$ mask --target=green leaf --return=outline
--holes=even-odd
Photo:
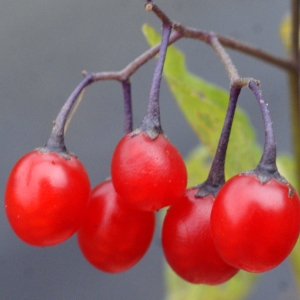
[[[164,69],[164,76],[175,99],[186,119],[199,138],[201,145],[193,150],[186,160],[190,186],[203,182],[207,177],[217,146],[224,120],[229,99],[228,92],[196,76],[187,70],[183,53],[173,46],[169,46]],[[226,283],[218,286],[194,285],[187,283],[181,279],[167,266],[166,272],[168,297],[167,295],[167,300],[193,300],[197,299],[206,300],[235,300],[244,298],[250,291],[258,276],[245,272],[240,272]],[[261,149],[256,142],[254,131],[246,114],[239,108],[237,108],[234,121],[226,159],[226,176],[230,177],[242,171],[252,169],[256,166],[259,161],[261,154]],[[143,32],[149,44],[152,46],[160,42],[160,35],[152,28],[148,25],[143,25]]]

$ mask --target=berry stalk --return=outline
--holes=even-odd
[[[65,156],[68,152],[64,140],[64,130],[67,119],[68,116],[76,100],[84,88],[91,84],[94,80],[92,74],[88,74],[79,84],[71,94],[61,109],[57,116],[49,138],[44,147],[39,150],[46,152],[56,152],[61,154]]]
[[[132,107],[131,87],[131,84],[129,79],[127,80],[122,81],[123,92],[124,102],[124,135],[125,135],[132,132],[133,128],[133,124]]]
[[[233,120],[238,98],[241,90],[241,86],[233,84],[230,90],[230,98],[225,119],[217,149],[208,177],[205,182],[197,186],[200,190],[196,193],[196,197],[204,197],[210,195],[216,196],[216,195],[221,187],[225,182],[225,176],[224,171],[226,154],[230,135]]]
[[[261,183],[264,183],[268,181],[272,178],[276,178],[282,181],[283,179],[279,173],[277,169],[276,162],[276,143],[272,125],[272,122],[267,104],[263,98],[262,94],[259,88],[257,83],[253,81],[250,81],[248,86],[255,96],[259,104],[263,119],[265,130],[265,139],[263,152],[262,156],[258,165],[254,171],[257,175]]]
[[[147,133],[151,139],[155,139],[158,135],[163,132],[161,125],[160,117],[159,96],[162,74],[170,35],[172,28],[172,23],[163,23],[162,38],[161,45],[157,62],[152,81],[149,98],[148,106],[146,115],[143,120],[140,126],[139,130]]]

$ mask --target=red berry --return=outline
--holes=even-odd
[[[75,156],[70,155],[70,159],[67,159],[54,152],[42,153],[38,151],[32,151],[24,156],[16,163],[9,176],[5,193],[5,208],[8,219],[13,229],[20,239],[29,244],[36,246],[50,246],[63,242],[75,233],[82,224],[87,210],[90,198],[90,184],[88,176],[83,166]]]
[[[153,235],[155,227],[155,213],[135,210],[125,205],[121,198],[117,195],[110,180],[102,183],[95,187],[92,192],[92,198],[85,221],[83,225],[78,232],[78,242],[81,250],[86,259],[95,267],[103,271],[113,273],[125,271],[133,266],[143,257],[150,245]]]
[[[187,171],[183,160],[178,150],[160,133],[153,141],[146,133],[142,132],[133,136],[129,134],[125,135],[118,144],[113,154],[111,170],[113,183],[117,192],[126,203],[137,209],[149,211],[154,210],[158,210],[163,207],[170,205],[183,195],[187,184]]]
[[[270,270],[280,264],[289,254],[292,250],[299,236],[300,222],[300,210],[299,197],[296,191],[290,184],[281,182],[275,179],[271,179],[267,183],[261,184],[256,175],[242,174],[233,177],[222,187],[217,196],[212,210],[211,219],[211,226],[212,234],[215,245],[221,256],[226,262],[237,268],[252,272],[262,272]]]
[[[214,285],[222,283],[228,280],[238,272],[238,270],[224,262],[216,250],[210,232],[210,215],[214,200],[214,196],[210,195],[203,198],[196,198],[195,195],[198,190],[193,188],[187,190],[184,196],[180,200],[170,207],[164,219],[162,231],[162,243],[164,252],[166,259],[171,267],[177,274],[188,282]]]

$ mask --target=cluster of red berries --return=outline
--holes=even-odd
[[[177,149],[161,134],[153,141],[146,133],[142,132],[135,135],[127,134],[119,143],[113,155],[112,164],[112,180],[108,180],[98,185],[90,192],[90,185],[87,173],[77,158],[72,155],[66,158],[55,152],[44,152],[38,149],[22,157],[14,167],[8,179],[5,197],[6,212],[12,228],[23,241],[36,246],[47,246],[61,243],[77,232],[80,248],[87,260],[96,267],[107,272],[121,272],[131,267],[141,259],[148,249],[152,239],[155,227],[155,211],[170,205],[164,220],[162,231],[162,243],[165,256],[168,262],[177,274],[189,282],[211,284],[219,284],[229,279],[241,269],[253,272],[267,271],[282,262],[292,250],[298,238],[300,225],[300,212],[299,197],[290,184],[273,178],[263,185],[255,174],[241,174],[232,178],[221,188],[216,197],[212,194],[202,197],[197,197],[198,187],[186,190],[187,174],[184,163]]]
[[[5,206],[8,219],[15,233],[26,243],[36,246],[51,246],[61,243],[77,232],[78,243],[83,254],[90,263],[100,270],[113,273],[126,270],[136,264],[148,250],[154,233],[156,211],[169,206],[162,227],[162,245],[167,262],[180,277],[192,283],[219,284],[229,280],[241,269],[251,272],[263,272],[274,268],[284,260],[292,250],[298,238],[300,230],[300,201],[297,192],[278,172],[276,165],[276,148],[267,107],[255,81],[249,80],[248,85],[255,95],[262,110],[266,135],[264,151],[261,160],[255,169],[235,176],[225,183],[224,174],[225,156],[235,109],[241,87],[232,84],[229,105],[217,151],[207,180],[198,186],[187,189],[187,171],[181,155],[164,135],[160,124],[158,95],[165,56],[172,24],[163,24],[163,37],[151,89],[147,114],[139,128],[126,134],[118,144],[112,157],[111,178],[91,189],[88,174],[78,159],[67,151],[64,142],[64,129],[66,118],[75,100],[84,87],[92,82],[88,75],[67,101],[58,116],[49,139],[45,146],[28,153],[17,162],[8,179],[5,195]]]

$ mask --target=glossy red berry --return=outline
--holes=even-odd
[[[236,274],[239,270],[224,262],[216,250],[211,236],[210,227],[210,215],[214,200],[214,196],[210,195],[203,198],[196,198],[195,195],[198,189],[191,188],[187,190],[184,196],[177,202],[168,209],[163,223],[162,232],[162,242],[164,254],[168,263],[175,272],[182,278],[191,283],[198,283],[213,285],[220,284],[228,280]]]
[[[145,132],[141,132],[135,135],[128,134],[124,136],[118,144],[113,154],[112,160],[111,171],[113,184],[117,192],[127,204],[137,209],[149,211],[154,210],[158,210],[163,207],[170,205],[183,195],[187,184],[187,173],[185,164],[178,150],[166,139],[164,135],[160,134],[153,141]]]
[[[87,210],[90,198],[90,185],[89,178],[82,164],[76,157],[71,155],[67,159],[54,152],[41,153],[37,150],[29,153],[22,157],[16,164],[10,173],[6,187],[5,196],[5,209],[10,224],[18,237],[28,244],[36,246],[50,246],[63,242],[74,234],[82,224]]]
[[[133,266],[143,257],[150,245],[153,235],[155,227],[155,213],[135,210],[125,205],[121,198],[117,194],[114,189],[112,182],[109,180],[100,184],[93,189],[91,201],[86,218],[83,225],[78,232],[78,242],[81,250],[86,259],[95,267],[103,271],[114,273],[125,271]]]
[[[300,210],[299,197],[296,191],[290,184],[281,182],[273,178],[265,183],[261,183],[255,174],[241,174],[233,177],[222,187],[217,196],[212,210],[211,219],[211,227],[213,239],[218,252],[225,261],[235,267],[239,268],[252,272],[262,272],[270,270],[280,264],[291,252],[299,236],[300,222]]]

